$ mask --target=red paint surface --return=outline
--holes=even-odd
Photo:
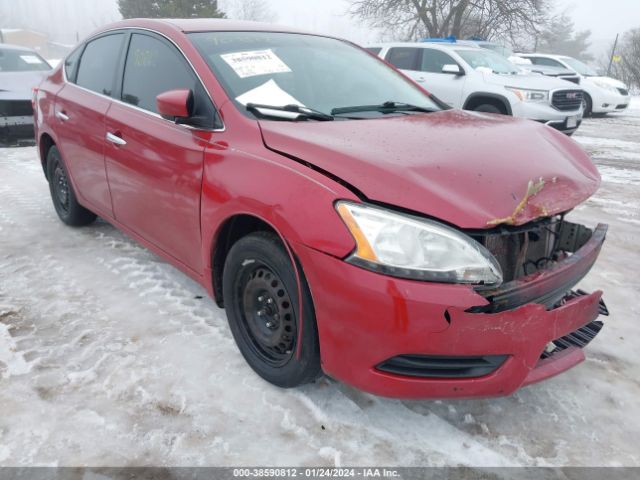
[[[571,140],[545,126],[509,118],[455,111],[363,121],[290,123],[252,120],[238,111],[182,30],[243,29],[235,23],[138,20],[121,22],[110,28],[144,27],[168,36],[183,50],[214,100],[226,128],[222,131],[198,132],[65,83],[59,67],[41,86],[37,98],[36,127],[41,147],[45,134],[58,143],[80,202],[213,291],[212,260],[220,231],[233,215],[252,215],[273,226],[299,260],[312,292],[320,337],[323,367],[329,375],[380,395],[417,398],[502,395],[562,371],[581,360],[573,352],[538,365],[538,358],[547,342],[581,326],[596,317],[600,292],[576,299],[550,312],[534,303],[500,314],[469,314],[466,309],[488,303],[469,286],[436,284],[395,279],[363,270],[342,261],[354,248],[354,241],[333,207],[338,199],[359,200],[345,182],[371,199],[429,215],[464,228],[485,228],[492,219],[510,216],[524,195],[529,181],[544,178],[547,184],[516,217],[522,224],[544,213],[566,212],[595,192],[600,177],[585,153]],[[464,355],[508,354],[512,357],[494,374],[471,380],[430,380],[406,378],[377,372],[373,366],[392,356],[409,353]],[[128,142],[122,147],[104,141],[108,131]],[[72,121],[61,123],[54,114],[62,109]],[[331,179],[308,164],[332,173]],[[276,150],[303,161],[285,157]]]

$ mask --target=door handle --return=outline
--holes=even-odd
[[[59,120],[64,121],[68,121],[70,118],[66,113],[62,111],[58,111],[57,113],[56,111],[56,116]]]
[[[119,136],[110,132],[109,131],[106,135],[106,140],[115,145],[120,146],[124,146],[128,143],[127,142]]]

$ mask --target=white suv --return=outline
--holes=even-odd
[[[484,112],[498,113],[525,118],[545,123],[569,135],[573,134],[581,124],[583,113],[583,91],[577,86],[565,81],[537,74],[527,73],[503,57],[489,50],[452,41],[442,42],[392,43],[373,45],[366,48],[398,68],[441,100],[452,107]]]
[[[590,115],[591,113],[602,114],[625,111],[631,101],[628,87],[623,83],[615,79],[600,75],[589,66],[574,58],[566,56],[533,53],[535,54],[517,54],[522,58],[528,59],[535,65],[539,65],[568,68],[581,76],[580,86],[585,90],[585,115]]]

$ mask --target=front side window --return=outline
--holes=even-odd
[[[104,95],[111,96],[113,92],[118,61],[120,57],[124,34],[118,33],[101,37],[88,43],[82,55],[78,69],[75,83],[80,86]]]
[[[514,74],[518,73],[517,67],[509,61],[500,55],[485,49],[459,49],[455,51],[462,57],[464,61],[474,69],[480,68],[487,69],[496,74]]]
[[[457,65],[457,63],[454,59],[444,52],[437,50],[427,48],[423,49],[423,54],[421,66],[421,71],[433,73],[442,73],[443,65]]]
[[[0,47],[0,72],[16,72],[39,71],[45,71],[51,69],[50,65],[36,53],[28,50],[22,50],[4,49]]]
[[[194,76],[189,70],[174,48],[155,38],[142,34],[133,34],[129,48],[125,68],[122,93],[122,100],[128,103],[157,114],[156,98],[159,94],[176,89],[194,89],[196,82]]]
[[[341,40],[311,35],[268,32],[204,32],[188,34],[190,38],[237,107],[245,113],[247,103],[279,106],[294,105],[307,107],[326,114],[343,107],[359,105],[378,105],[387,102],[401,102],[432,110],[441,109],[425,92],[394,70],[357,47]],[[371,116],[378,116],[384,113],[371,112]]]

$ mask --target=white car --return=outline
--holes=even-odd
[[[447,41],[428,41],[416,43],[388,43],[370,46],[366,48],[398,68],[445,103],[454,108],[509,115],[533,120],[544,123],[570,135],[576,131],[582,121],[583,111],[583,92],[581,88],[566,81],[531,73],[527,73],[503,57],[489,50],[451,40]]]
[[[615,79],[600,75],[590,67],[577,59],[567,56],[533,53],[535,54],[517,54],[523,58],[528,59],[535,65],[540,65],[564,68],[568,68],[581,76],[580,86],[585,90],[585,115],[596,114],[604,114],[623,111],[628,107],[631,98],[628,87],[623,83]]]

